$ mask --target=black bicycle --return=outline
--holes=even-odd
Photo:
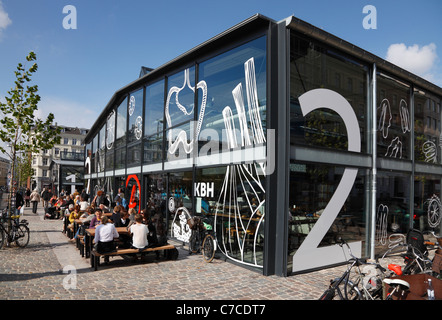
[[[205,261],[209,263],[214,259],[216,247],[216,242],[212,226],[209,222],[205,222],[204,219],[198,216],[190,218],[188,222],[189,226],[192,231],[189,241],[189,253],[197,253],[201,252]]]
[[[318,300],[381,300],[383,297],[383,289],[382,282],[385,277],[385,273],[387,270],[378,263],[368,262],[364,259],[358,258],[352,254],[350,247],[346,241],[342,239],[338,239],[340,247],[346,246],[351,257],[348,261],[348,267],[341,277],[331,280],[329,287],[321,296]]]
[[[30,238],[30,231],[28,227],[28,221],[24,219],[20,221],[20,217],[19,215],[7,217],[7,211],[4,211],[1,218],[0,229],[0,249],[2,249],[6,240],[8,246],[14,242],[20,247],[25,247],[28,245]],[[11,228],[8,227],[9,222],[11,219]]]

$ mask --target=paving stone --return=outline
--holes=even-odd
[[[24,219],[28,219],[31,232],[29,245],[25,248],[18,248],[14,246],[0,250],[0,300],[128,300],[132,299],[143,300],[235,300],[239,299],[248,300],[316,300],[327,287],[330,279],[343,273],[343,267],[330,269],[288,277],[266,276],[222,260],[215,260],[209,264],[205,263],[200,255],[191,255],[183,248],[179,248],[180,254],[178,259],[174,261],[155,260],[151,259],[146,262],[128,263],[120,258],[111,258],[109,266],[103,265],[95,272],[90,266],[89,259],[82,258],[75,246],[61,231],[62,227],[62,220],[43,220],[43,209],[39,207],[38,213],[34,215],[29,207],[25,209]],[[62,271],[68,265],[74,266],[75,273]],[[73,278],[76,283],[66,281]]]

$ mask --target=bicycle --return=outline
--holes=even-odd
[[[440,249],[440,245],[434,242],[426,241],[425,242],[423,234],[420,230],[412,229],[408,231],[407,236],[399,234],[393,234],[389,237],[400,236],[399,240],[393,242],[389,250],[385,252],[381,259],[388,255],[393,251],[407,251],[401,255],[403,257],[405,265],[401,271],[405,275],[409,275],[422,273],[426,273],[440,278],[440,272],[435,271],[433,267],[434,257],[432,261],[429,257],[429,252],[427,246],[429,245],[436,249]],[[435,232],[427,231],[430,233],[437,239],[439,238],[433,233]]]
[[[216,247],[216,242],[212,226],[211,224],[206,222],[199,216],[195,216],[188,220],[188,223],[192,232],[189,241],[189,250],[191,254],[201,252],[205,261],[209,263],[214,259]]]
[[[28,225],[28,221],[24,219],[20,221],[20,215],[18,215],[7,217],[7,211],[5,210],[2,214],[2,220],[0,224],[0,249],[2,249],[5,241],[6,240],[8,247],[14,241],[18,246],[22,248],[27,246],[29,242],[30,238],[30,231]],[[12,220],[11,226],[10,230],[5,224],[9,222],[7,221]]]
[[[329,288],[320,296],[319,300],[368,300],[383,299],[383,289],[382,282],[386,276],[386,269],[376,262],[368,262],[364,259],[354,256],[347,242],[341,238],[339,245],[341,248],[345,245],[351,258],[347,261],[348,267],[340,278],[332,279],[330,282]]]

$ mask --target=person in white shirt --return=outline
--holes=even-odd
[[[147,225],[143,224],[143,216],[136,213],[135,217],[135,221],[136,223],[131,225],[129,230],[131,235],[132,235],[132,246],[137,249],[143,250],[144,249],[148,246],[148,242],[147,237],[149,232],[148,229]]]
[[[98,253],[102,254],[111,252],[116,250],[116,246],[114,240],[119,238],[119,235],[114,225],[108,222],[108,216],[103,216],[101,220],[101,224],[97,225],[94,240],[95,245],[96,243],[96,249]]]

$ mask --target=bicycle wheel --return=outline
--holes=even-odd
[[[189,240],[189,249],[190,253],[196,253],[198,252],[200,248],[199,231],[195,230],[192,230],[191,236]]]
[[[207,234],[204,239],[202,245],[203,257],[206,262],[209,263],[213,260],[215,253],[215,241],[214,237],[210,234]]]
[[[349,281],[347,282],[343,281],[336,287],[334,296],[333,296],[332,300],[361,300],[362,296],[360,291],[357,285],[353,284],[353,282]],[[330,287],[334,287],[336,283],[332,282]]]
[[[16,230],[16,236],[17,238],[15,242],[20,247],[25,247],[29,243],[30,235],[30,231],[28,227],[24,225],[19,225],[17,229]]]
[[[0,248],[1,250],[4,244],[5,237],[5,233],[3,229],[1,227],[0,230]]]

